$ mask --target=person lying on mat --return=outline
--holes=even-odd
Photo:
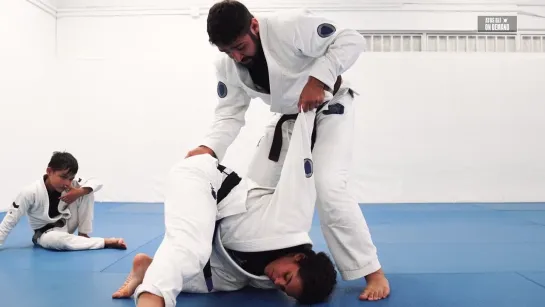
[[[86,250],[107,248],[126,249],[126,244],[122,238],[109,238],[89,237],[93,227],[94,194],[102,188],[102,183],[96,179],[84,180],[80,178],[75,179],[78,169],[78,162],[72,154],[65,152],[54,152],[47,167],[46,172],[40,179],[22,189],[12,204],[0,225],[0,247],[4,242],[24,214],[28,215],[29,223],[34,233],[32,240],[33,243],[46,249],[57,250]],[[74,234],[77,228],[78,235]]]
[[[247,286],[264,289],[278,288],[302,303],[317,303],[327,300],[335,285],[337,274],[333,263],[324,252],[314,253],[309,235],[313,217],[316,194],[308,127],[314,120],[314,111],[299,114],[298,120],[286,123],[294,126],[291,140],[285,135],[285,140],[290,143],[288,152],[280,159],[285,159],[283,171],[275,187],[258,186],[248,178],[243,179],[235,172],[223,166],[212,155],[197,155],[180,160],[170,172],[165,197],[165,212],[166,234],[152,261],[151,257],[140,253],[134,258],[132,270],[122,287],[113,294],[113,298],[134,297],[138,307],[174,307],[179,292],[205,293],[219,291],[236,291]],[[211,286],[207,286],[205,265],[210,264]]]

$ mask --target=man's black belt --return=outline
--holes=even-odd
[[[289,120],[296,120],[298,114],[283,114],[277,123],[275,129],[273,139],[268,157],[270,161],[278,162],[283,144],[282,124]],[[314,147],[317,135],[317,117],[315,117],[313,125],[313,129],[311,137],[311,151]],[[318,107],[316,112],[320,111],[325,105],[323,104]]]
[[[284,114],[277,123],[275,128],[273,140],[269,154],[269,160],[276,162],[280,161],[279,160],[280,154],[282,147],[283,140],[282,135],[282,125],[285,121],[290,120],[295,120],[298,114]],[[313,149],[316,139],[316,130],[317,119],[315,118],[313,126],[313,130],[311,138],[311,150]],[[338,76],[332,92],[334,96],[338,91],[342,82],[342,76]],[[325,105],[325,102],[317,108],[316,112],[320,111]]]

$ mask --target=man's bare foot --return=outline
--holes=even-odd
[[[122,286],[112,295],[112,298],[130,298],[134,293],[136,289],[142,282],[146,271],[152,262],[152,258],[145,254],[141,253],[137,254],[133,260],[133,266],[129,275]]]
[[[78,235],[83,237],[90,238],[87,234],[82,233],[78,233]]]
[[[122,238],[105,238],[105,246],[106,248],[121,249],[125,250],[127,248],[126,244]]]
[[[382,269],[377,271],[366,276],[367,285],[363,292],[360,295],[360,300],[368,300],[373,301],[383,299],[387,297],[390,293],[389,283]]]

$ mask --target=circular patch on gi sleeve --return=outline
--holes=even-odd
[[[306,178],[310,178],[313,174],[313,163],[311,159],[306,158],[305,160],[304,158],[304,169]]]
[[[217,87],[217,93],[220,98],[225,98],[227,95],[227,91],[228,93],[227,87],[223,82],[219,81]]]
[[[330,36],[335,33],[336,29],[334,25],[327,23],[323,23],[319,25],[317,29],[317,32],[320,37],[325,38]]]

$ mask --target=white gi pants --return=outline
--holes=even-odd
[[[330,251],[343,279],[350,280],[363,277],[380,269],[376,248],[372,240],[368,226],[357,201],[352,197],[347,188],[348,179],[354,140],[354,122],[353,97],[348,88],[341,88],[333,98],[317,113],[316,132],[316,138],[312,154],[314,161],[314,172],[317,194],[317,205],[322,231]],[[278,162],[270,161],[269,155],[274,136],[275,126],[282,115],[276,115],[271,123],[266,126],[265,134],[259,142],[257,150],[248,169],[248,177],[262,186],[275,186],[279,179],[283,165],[282,164],[288,148],[287,144],[283,144]],[[287,124],[282,126],[283,134],[291,132],[292,125]]]
[[[74,234],[77,229],[80,233],[89,234],[92,232],[92,225],[94,213],[94,194],[91,193],[79,198],[68,206],[71,216],[66,222],[65,226],[61,228],[54,228],[44,233],[37,241],[38,245],[46,249],[57,250],[66,250],[71,251],[100,249],[104,248],[105,243],[103,238],[95,238],[97,237],[88,238],[80,236]]]
[[[163,297],[166,307],[172,307],[176,305],[176,298],[182,289],[187,290],[183,283],[200,281],[203,286],[204,278],[202,271],[210,257],[217,213],[217,206],[216,195],[222,183],[222,177],[217,168],[217,160],[208,154],[193,156],[182,160],[170,171],[165,198],[165,236],[154,256],[153,261],[147,270],[142,283],[136,290],[134,297],[138,304],[138,296],[144,292],[148,292]]]

